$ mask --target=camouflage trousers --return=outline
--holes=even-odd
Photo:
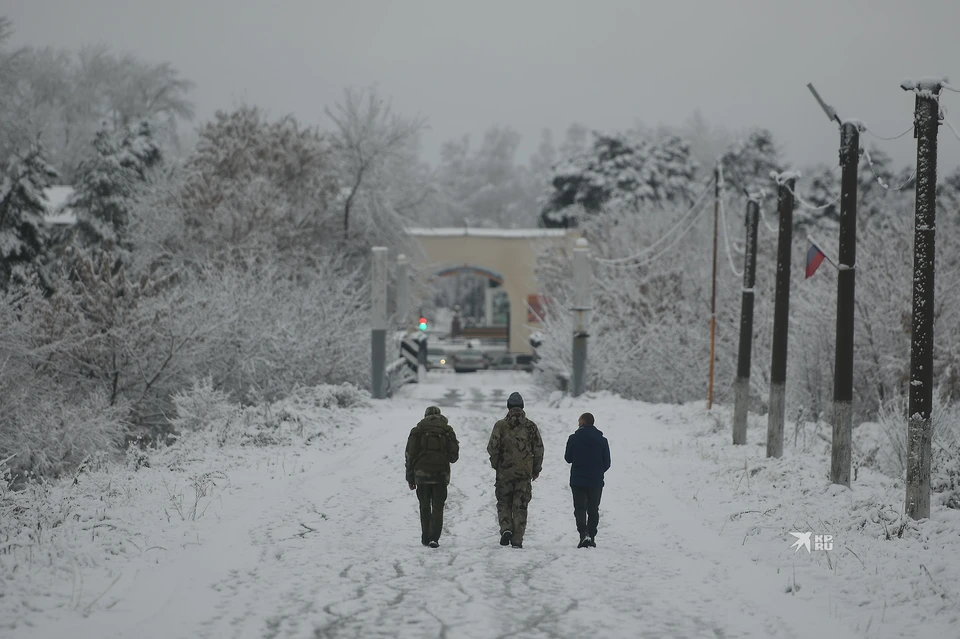
[[[522,544],[527,522],[527,508],[532,496],[532,483],[530,479],[518,479],[506,480],[498,478],[495,485],[495,494],[497,501],[497,509],[501,534],[508,529],[512,532],[511,543],[516,544]]]
[[[416,493],[419,501],[422,536],[421,543],[426,544],[432,541],[439,541],[443,525],[443,513],[445,501],[447,497],[447,485],[443,483],[435,484],[417,484]]]

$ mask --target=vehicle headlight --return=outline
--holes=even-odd
[[[445,365],[446,361],[445,359],[440,359],[439,362],[441,365]]]

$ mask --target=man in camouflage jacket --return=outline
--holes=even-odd
[[[405,450],[406,470],[406,480],[410,489],[415,490],[419,501],[422,537],[422,545],[437,548],[443,525],[443,511],[450,479],[450,464],[457,462],[459,455],[459,444],[454,431],[437,406],[431,406],[426,409],[424,417],[410,432]]]
[[[544,450],[542,439],[537,424],[526,418],[522,396],[514,391],[507,400],[508,414],[495,424],[487,448],[491,464],[496,471],[495,491],[501,536],[500,544],[521,548],[527,521],[527,508],[532,496],[532,480],[536,480],[542,469]]]

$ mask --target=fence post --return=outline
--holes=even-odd
[[[588,243],[585,238],[581,238],[576,241],[573,258],[574,294],[574,304],[573,309],[575,322],[573,340],[573,363],[572,396],[577,397],[583,394],[586,388],[587,341],[588,337],[588,316],[591,306],[590,282],[591,278]]]
[[[385,367],[386,363],[387,293],[387,247],[378,246],[372,248],[371,289],[372,312],[371,323],[371,396],[376,399],[384,399],[386,395]]]
[[[418,383],[424,383],[428,365],[428,336],[424,333],[419,334],[418,351],[417,356],[418,362],[417,373]]]
[[[734,384],[734,394],[735,398],[733,428],[733,444],[738,445],[747,444],[747,420],[749,401],[754,302],[755,296],[756,257],[759,213],[759,203],[752,195],[747,203],[745,223],[746,229],[746,239],[741,312],[737,373]]]
[[[840,208],[840,224],[838,258],[838,280],[834,382],[833,425],[831,455],[831,482],[849,487],[851,474],[852,442],[852,403],[854,344],[857,193],[858,185],[858,167],[860,154],[859,129],[857,123],[845,122],[841,128],[840,162],[842,167]]]
[[[404,254],[400,254],[397,259],[397,278],[396,301],[396,322],[401,331],[406,332],[409,326],[408,320],[409,306],[409,293],[408,270],[409,260]]]
[[[777,176],[779,225],[773,336],[766,457],[782,457],[785,409],[785,388],[787,364],[789,312],[791,250],[793,225],[794,193],[796,174],[783,173]]]
[[[915,223],[911,349],[905,511],[913,519],[929,518],[930,514],[930,481],[933,427],[931,420],[933,392],[933,342],[934,334],[935,234],[938,125],[940,120],[939,94],[943,84],[940,80],[922,80],[916,83],[904,82],[902,88],[916,92],[915,109],[915,136],[917,140],[917,173],[915,211]]]

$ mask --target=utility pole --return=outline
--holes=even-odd
[[[399,254],[397,260],[396,320],[399,329],[405,333],[409,326],[408,320],[409,288],[408,273],[409,259],[403,254]]]
[[[387,247],[378,246],[372,248],[371,291],[372,310],[371,319],[371,394],[374,399],[384,399],[386,395],[386,383],[385,368],[386,364],[387,292]]]
[[[841,127],[840,162],[842,169],[841,185],[836,332],[832,446],[831,451],[831,482],[849,487],[851,474],[852,442],[852,395],[853,385],[856,253],[856,222],[857,210],[858,166],[860,154],[859,127],[855,123],[845,122]]]
[[[785,408],[785,384],[786,380],[789,320],[790,274],[794,200],[795,174],[784,173],[777,176],[778,187],[778,206],[779,224],[773,338],[767,440],[766,453],[767,457],[781,457],[783,452],[783,443]]]
[[[751,195],[747,203],[745,222],[746,230],[746,248],[744,265],[737,373],[734,383],[734,394],[735,398],[733,428],[733,444],[738,445],[747,444],[747,418],[749,402],[750,377],[755,290],[756,259],[759,211],[759,202]]]
[[[573,308],[574,316],[573,357],[572,396],[577,397],[583,394],[586,389],[586,377],[588,322],[588,315],[591,308],[591,294],[590,290],[591,278],[588,243],[585,238],[579,238],[573,251],[574,304]]]
[[[717,259],[718,249],[718,219],[720,192],[720,165],[718,161],[714,171],[715,190],[714,209],[714,226],[713,249],[711,305],[710,332],[710,353],[707,410],[712,410],[715,351],[716,302]]]
[[[931,419],[933,393],[933,367],[936,191],[938,128],[940,120],[939,97],[943,82],[939,79],[925,79],[918,82],[903,82],[902,89],[916,92],[915,107],[915,136],[917,140],[917,180],[916,187],[913,292],[910,378],[905,511],[913,519],[929,518],[930,514],[930,481],[933,427]]]
[[[831,482],[849,487],[852,451],[852,398],[853,376],[856,243],[856,230],[858,171],[860,152],[858,125],[852,122],[843,122],[833,108],[825,103],[811,83],[809,89],[829,119],[838,123],[841,129],[840,162],[842,166],[838,268],[838,280],[832,445],[831,450]]]

